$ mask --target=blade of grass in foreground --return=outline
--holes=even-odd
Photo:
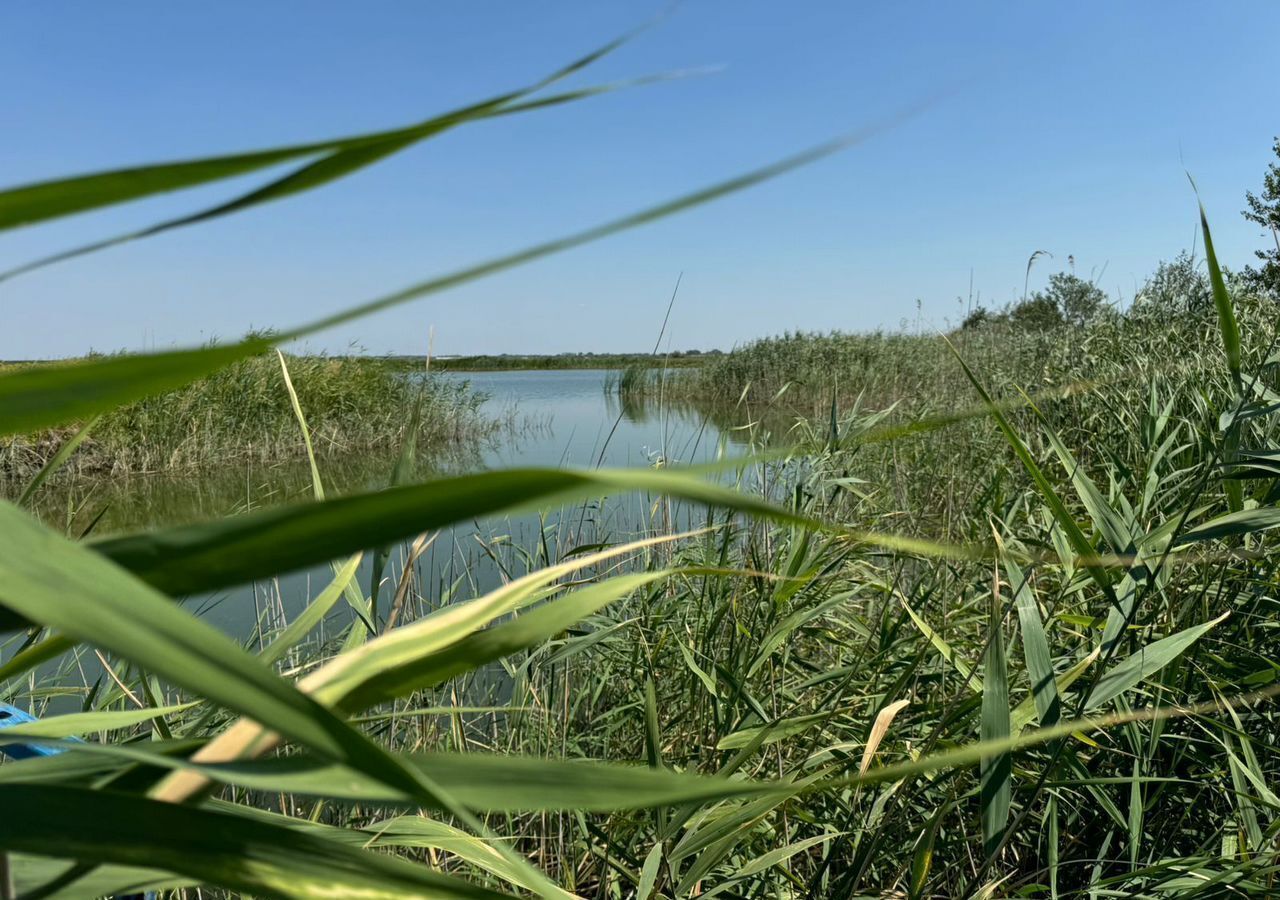
[[[62,858],[92,863],[122,864],[169,871],[258,896],[294,898],[330,898],[338,895],[377,898],[497,898],[506,896],[386,855],[368,852],[310,834],[241,816],[169,804],[127,794],[67,786],[0,784],[0,807],[24,813],[0,817],[0,848],[45,855],[54,847]]]
[[[174,594],[214,590],[319,563],[456,523],[496,514],[510,514],[612,493],[650,491],[792,523],[820,527],[814,522],[757,498],[671,468],[620,470],[510,469],[441,479],[421,484],[312,503],[279,507],[248,515],[90,542],[92,548],[164,592]]]
[[[431,791],[370,740],[276,674],[212,626],[175,605],[169,599],[96,554],[52,532],[9,504],[0,504],[0,533],[6,537],[0,548],[0,603],[68,636],[108,650],[221,705],[264,723],[296,742],[413,793]]]
[[[425,296],[430,295],[640,226],[743,190],[855,145],[911,114],[907,112],[887,122],[694,192],[601,225],[437,277],[322,318],[307,325],[267,339],[256,337],[232,345],[97,359],[62,365],[36,365],[0,374],[0,435],[24,433],[81,419],[149,395],[180,387],[236,361],[265,351],[275,344],[295,339]]]
[[[483,826],[454,802],[442,788],[423,773],[405,767],[395,757],[250,655],[212,626],[175,605],[169,599],[80,544],[63,539],[9,504],[0,503],[0,533],[7,539],[0,547],[0,602],[16,612],[68,635],[104,648],[256,722],[270,723],[272,731],[430,803],[439,802],[468,826],[482,832]],[[497,849],[533,882],[544,885],[550,894],[554,887],[522,857],[501,845]]]
[[[491,115],[503,107],[584,69],[628,40],[628,35],[614,40],[533,84],[401,128],[250,152],[115,170],[15,187],[0,192],[0,231],[235,177],[292,160],[324,154],[322,158],[262,188],[215,208],[105,243],[110,244],[208,218],[278,196],[319,186],[369,163],[464,122]]]
[[[470,752],[466,753],[414,753],[399,756],[403,763],[449,785],[452,797],[470,809],[489,812],[527,812],[569,810],[604,813],[791,792],[791,784],[714,777],[639,766],[594,761]],[[257,791],[328,798],[376,805],[417,808],[418,800],[350,769],[309,755],[291,755],[224,763],[201,763],[149,751],[146,745],[64,745],[67,755],[114,758],[118,766],[129,760],[177,770],[189,770],[219,783]],[[34,766],[26,763],[25,784],[42,779],[40,763],[59,757],[41,757]],[[91,763],[85,765],[88,772],[110,770],[110,764],[95,769]]]

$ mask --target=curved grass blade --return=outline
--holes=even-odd
[[[54,900],[81,900],[85,897],[115,897],[144,896],[151,892],[174,890],[196,884],[192,879],[141,867],[116,865],[88,866],[56,859],[22,854],[8,854],[17,896]]]
[[[142,397],[182,387],[227,365],[269,349],[270,342],[261,338],[253,338],[236,344],[153,354],[136,354],[97,358],[66,364],[37,364],[0,372],[0,434],[19,434],[84,419]]]
[[[667,769],[584,760],[561,760],[512,754],[462,753],[418,753],[399,755],[403,763],[450,787],[451,797],[469,809],[488,812],[532,812],[576,809],[603,813],[759,796],[792,790],[790,785],[683,773]],[[355,803],[415,807],[421,804],[416,798],[351,769],[314,756],[292,755],[225,763],[199,763],[147,751],[144,744],[125,748],[68,746],[63,756],[114,756],[178,770],[190,770],[219,783],[260,791],[330,798]]]
[[[125,728],[161,717],[190,709],[198,705],[198,701],[159,707],[119,710],[100,710],[47,717],[34,722],[0,728],[0,743],[37,738],[64,738],[94,732]]]
[[[0,532],[7,538],[0,548],[0,602],[22,615],[117,654],[212,701],[258,721],[270,723],[273,730],[321,754],[338,760],[375,777],[383,777],[405,791],[445,798],[322,705],[273,673],[266,664],[246,653],[229,638],[102,557],[50,531],[9,504],[0,504]]]
[[[1217,259],[1203,203],[1199,199],[1198,190],[1193,179],[1192,186],[1196,192],[1207,268],[1228,368],[1237,389],[1243,386],[1241,370],[1242,365],[1241,338],[1233,303]]]
[[[322,692],[332,700],[360,687],[369,673],[417,664],[460,642],[500,617],[548,595],[553,583],[583,567],[597,564],[637,549],[674,540],[676,536],[654,538],[615,548],[536,571],[470,603],[447,606],[408,626],[385,633],[373,641],[342,654],[308,676],[298,685],[305,692]],[[271,748],[279,739],[256,721],[244,718],[196,754],[199,762],[226,762],[260,754]],[[202,789],[203,778],[179,774],[157,787],[156,796],[175,802],[182,802]]]
[[[1094,709],[1147,679],[1175,660],[1193,644],[1228,617],[1231,612],[1227,612],[1215,619],[1186,629],[1168,637],[1154,641],[1118,663],[1101,676],[1084,705],[1084,709]]]
[[[362,559],[362,554],[356,554],[345,563],[336,567],[335,577],[307,607],[292,620],[258,656],[263,662],[273,663],[279,661],[286,653],[300,642],[319,624],[352,582]]]
[[[496,514],[511,514],[612,493],[651,491],[795,524],[820,525],[765,501],[674,469],[596,470],[536,469],[529,468],[479,473],[314,503],[284,506],[232,518],[89,542],[90,547],[166,593],[177,594],[214,590],[305,567],[465,521]]]
[[[30,645],[0,666],[0,682],[19,676],[44,663],[59,656],[76,646],[77,641],[60,634],[52,634],[40,642]],[[0,607],[0,627],[19,627],[21,623],[13,612]]]
[[[1280,527],[1280,507],[1259,507],[1225,514],[1188,530],[1175,538],[1173,544],[1177,546],[1190,543],[1251,534]]]
[[[694,192],[592,228],[428,280],[325,317],[267,340],[255,337],[233,345],[118,357],[61,365],[36,365],[0,374],[0,435],[27,432],[80,419],[149,395],[184,386],[221,367],[266,350],[274,344],[303,337],[346,322],[634,228],[743,190],[860,143],[890,124],[907,117],[905,113],[883,126],[876,126]]]
[[[132,795],[65,786],[0,784],[0,805],[9,810],[24,809],[23,816],[0,816],[0,848],[45,855],[55,846],[63,859],[161,869],[225,888],[266,897],[297,898],[328,898],[340,895],[373,898],[497,898],[505,896],[429,870],[425,867],[242,816],[164,803]]]
[[[91,431],[101,418],[100,414],[92,418],[78,429],[74,435],[62,444],[56,452],[30,481],[24,489],[16,502],[18,506],[26,506],[30,499],[49,476],[58,470],[71,456],[89,435]]]
[[[1116,601],[1110,577],[1105,568],[1096,562],[1097,552],[1083,532],[1009,421],[952,343],[944,337],[953,355],[960,365],[967,378],[979,394],[1008,442],[1034,482],[1042,498],[1048,506],[1065,534],[1073,550],[1082,560],[1085,568],[1114,608]]]
[[[539,886],[529,880],[520,869],[514,867],[493,847],[481,840],[445,823],[418,816],[402,816],[374,823],[358,833],[342,829],[329,829],[324,833],[337,839],[347,835],[360,839],[365,847],[427,848],[442,851],[467,862],[498,878],[531,891],[537,890]],[[555,900],[577,900],[577,895],[557,889],[549,894]]]
[[[221,206],[95,246],[104,246],[207,218],[280,195],[314,187],[361,167],[352,160],[343,169],[343,153],[388,155],[388,145],[407,146],[463,122],[485,116],[585,68],[630,39],[626,34],[530,85],[406,126],[390,130],[230,155],[128,168],[21,186],[0,191],[0,231],[235,177],[299,158],[330,154],[274,183]]]
[[[574,591],[560,599],[537,607],[507,622],[476,633],[427,658],[409,659],[393,667],[377,668],[366,665],[360,670],[346,672],[343,680],[316,693],[346,710],[364,709],[382,702],[404,696],[414,690],[442,683],[450,678],[540,643],[557,634],[591,613],[645,585],[669,576],[671,572],[659,571],[616,576],[604,582]]]

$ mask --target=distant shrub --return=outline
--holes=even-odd
[[[1146,307],[1156,311],[1201,314],[1213,308],[1212,291],[1207,274],[1198,268],[1193,256],[1184,250],[1173,261],[1162,261],[1135,297],[1135,307]]]

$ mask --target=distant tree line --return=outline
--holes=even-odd
[[[1106,293],[1094,283],[1066,271],[1051,275],[1047,287],[1001,309],[976,308],[969,312],[961,324],[961,330],[971,330],[999,325],[1021,331],[1046,331],[1069,327],[1081,327],[1099,316],[1119,314],[1109,302]],[[1174,260],[1162,262],[1138,292],[1127,315],[1174,314],[1201,315],[1213,310],[1212,290],[1206,273],[1193,254],[1183,251]],[[1246,192],[1245,219],[1263,227],[1264,234],[1275,246],[1256,251],[1259,266],[1247,266],[1240,272],[1223,271],[1233,289],[1280,300],[1280,163],[1272,162],[1265,172],[1261,193]],[[1280,159],[1280,140],[1278,136],[1273,147],[1274,154]]]

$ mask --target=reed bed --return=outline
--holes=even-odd
[[[1280,526],[1277,323],[1268,299],[1232,291],[1201,222],[1211,306],[1176,319],[1165,310],[1101,318],[1069,332],[979,330],[945,342],[898,336],[782,338],[731,355],[684,384],[731,401],[753,450],[708,472],[664,464],[640,470],[509,469],[414,481],[412,428],[385,489],[328,497],[319,421],[344,404],[330,363],[294,362],[289,390],[246,375],[272,345],[612,234],[762,182],[848,144],[824,146],[610,222],[418,283],[284,333],[219,346],[0,371],[0,434],[31,435],[114,413],[178,439],[182,391],[219,372],[228,402],[259,401],[298,429],[314,500],[106,537],[54,531],[31,513],[32,501],[67,455],[55,453],[14,502],[0,503],[0,627],[8,636],[0,672],[5,698],[45,718],[0,729],[0,744],[57,750],[0,767],[0,896],[91,897],[154,891],[174,896],[391,897],[1270,897],[1280,892],[1280,658],[1274,529]],[[456,126],[572,101],[600,89],[546,96],[553,84],[611,50],[612,44],[526,88],[386,132],[0,190],[0,230],[287,164],[295,169],[228,204],[65,253],[75,256],[319,186]],[[212,624],[223,591],[254,584],[258,626],[247,641]],[[531,543],[501,539],[472,523],[565,508]],[[620,534],[600,497],[638,494],[652,515],[639,534]],[[280,576],[310,570],[300,599]]]
[[[305,459],[305,448],[282,379],[280,362],[274,352],[244,359],[182,389],[148,397],[112,410],[94,423],[62,475],[85,476],[191,473],[235,467],[247,463],[269,463]],[[289,357],[289,369],[295,373],[300,401],[309,412],[312,443],[319,454],[336,458],[375,450],[393,457],[412,429],[421,450],[441,453],[481,444],[511,422],[481,413],[485,397],[462,382],[402,370],[374,357],[302,355]],[[74,422],[64,426],[6,438],[0,444],[0,476],[12,482],[32,477],[85,425]]]

